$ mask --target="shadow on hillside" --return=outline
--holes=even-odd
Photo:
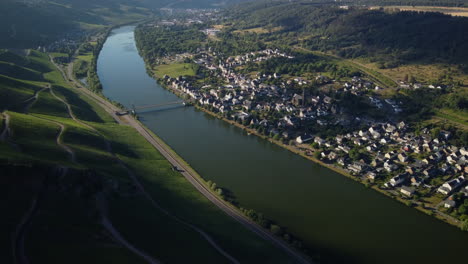
[[[87,121],[102,123],[104,123],[104,121],[97,113],[93,111],[93,107],[87,102],[80,98],[77,94],[72,92],[68,89],[64,87],[54,85],[54,89],[59,93],[66,97],[67,102],[72,105],[74,113],[77,118]]]
[[[125,157],[133,158],[137,158],[140,156],[130,148],[129,145],[120,143],[120,142],[115,141],[111,140],[110,143],[111,143],[112,151],[117,154],[127,156]]]

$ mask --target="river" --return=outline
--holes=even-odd
[[[468,233],[463,233],[458,229],[408,207],[347,178],[257,137],[247,135],[244,131],[190,107],[175,106],[157,110],[139,113],[142,122],[168,144],[202,176],[233,192],[244,207],[252,208],[283,225],[292,233],[300,237],[308,247],[320,250],[334,256],[333,261],[343,263],[434,263],[465,262],[468,249]],[[177,97],[157,84],[146,72],[144,62],[136,49],[133,31],[135,26],[126,26],[114,30],[105,43],[98,60],[98,73],[106,96],[127,106],[163,103],[177,100]]]

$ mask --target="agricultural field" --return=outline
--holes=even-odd
[[[193,64],[187,63],[173,63],[171,64],[164,64],[156,66],[154,72],[157,77],[161,77],[165,75],[175,78],[179,76],[194,76],[196,73],[194,69],[193,68]]]
[[[263,27],[254,27],[256,28],[241,29],[233,31],[235,33],[241,33],[239,34],[250,33],[263,34],[275,32],[279,31],[283,28],[281,27],[273,27],[269,28]]]

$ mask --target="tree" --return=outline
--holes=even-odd
[[[463,215],[468,215],[468,199],[465,199],[464,203],[458,208],[458,212]]]
[[[349,153],[349,157],[353,160],[359,160],[361,156],[361,155],[360,151],[356,148],[354,148],[350,150]]]
[[[314,158],[319,159],[320,159],[321,155],[320,151],[315,151],[317,152],[314,152],[313,156],[314,154]]]
[[[468,233],[468,220],[465,220],[462,224],[460,228],[462,229],[460,230],[467,231]]]
[[[432,129],[431,134],[433,138],[439,138],[440,132],[440,128],[437,127],[437,128]]]
[[[280,226],[273,224],[270,226],[270,230],[274,235],[279,236],[281,236],[283,233],[282,228]]]

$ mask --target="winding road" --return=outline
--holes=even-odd
[[[169,161],[172,165],[182,169],[181,174],[201,193],[214,204],[228,215],[241,224],[264,239],[269,241],[286,252],[295,259],[297,263],[311,263],[309,259],[303,254],[297,250],[291,247],[284,241],[277,237],[254,222],[241,213],[233,206],[222,200],[211,192],[197,177],[188,166],[179,161],[179,159],[172,154],[170,150],[160,139],[155,137],[140,123],[132,117],[128,115],[118,117],[115,113],[121,110],[103,98],[84,87],[79,82],[74,79],[72,72],[73,66],[73,62],[69,63],[67,69],[67,75],[64,70],[54,62],[51,57],[52,62],[62,74],[65,80],[69,80],[74,87],[77,87],[77,91],[91,99],[97,103],[109,113],[120,124],[128,125],[133,127]],[[229,259],[234,263],[238,263],[238,261],[228,255],[227,253],[223,254],[224,251],[207,235],[203,235],[204,232],[196,227],[179,219],[181,221],[190,226],[206,238],[209,243],[213,245],[218,251]],[[136,184],[139,189],[148,197],[155,207],[177,219],[179,218],[172,215],[164,209],[160,207],[144,189],[136,176],[127,168]]]

